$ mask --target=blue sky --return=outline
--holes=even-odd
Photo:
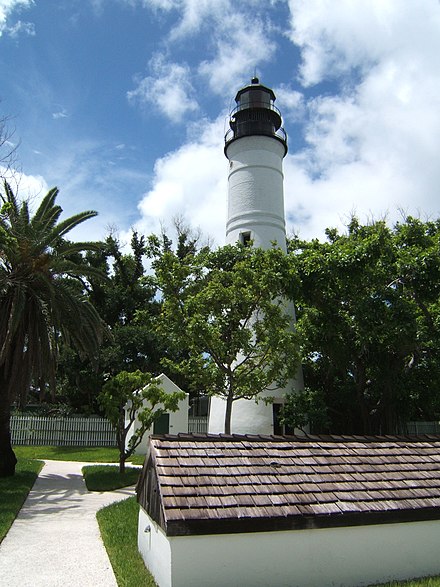
[[[431,0],[0,0],[0,113],[12,117],[13,141],[19,142],[17,167],[21,172],[19,187],[21,196],[37,201],[50,186],[60,187],[59,201],[68,215],[86,209],[97,209],[99,216],[78,230],[78,238],[102,239],[111,227],[125,242],[132,227],[146,234],[171,226],[174,217],[179,216],[221,245],[224,241],[227,189],[227,163],[222,151],[225,124],[237,90],[248,82],[256,71],[262,82],[274,89],[289,138],[289,152],[285,160],[285,197],[288,232],[297,232],[305,238],[323,238],[325,227],[342,227],[353,212],[363,221],[387,217],[392,223],[404,213],[437,219],[440,207],[440,2]]]

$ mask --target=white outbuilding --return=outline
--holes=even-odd
[[[384,582],[440,573],[440,436],[410,437],[286,437],[209,435],[205,436],[178,435],[174,436],[150,437],[149,450],[137,490],[140,505],[138,543],[143,559],[160,587],[324,587],[358,587]]]
[[[179,401],[179,408],[176,412],[166,413],[162,414],[154,423],[152,428],[146,432],[141,442],[135,451],[135,454],[146,454],[148,446],[148,439],[151,434],[169,434],[188,433],[189,394],[185,394],[185,399]],[[168,376],[162,373],[155,380],[161,383],[162,390],[169,394],[182,391]],[[127,448],[130,440],[133,435],[140,427],[140,421],[136,419],[126,437],[126,444]],[[125,411],[125,427],[129,422],[128,410],[129,406],[127,405]],[[148,406],[147,400],[144,400],[143,406]]]

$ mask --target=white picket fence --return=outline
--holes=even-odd
[[[188,432],[191,433],[206,434],[208,431],[208,416],[189,416],[188,421]]]
[[[83,446],[116,446],[116,435],[108,419],[96,417],[47,417],[27,415],[13,415],[11,419],[11,426],[12,444],[17,445]],[[188,433],[207,433],[208,427],[208,418],[204,416],[188,417]]]
[[[432,434],[440,434],[440,422],[436,421],[430,421],[426,422],[420,421],[413,422],[406,422],[406,433],[411,435]]]
[[[26,415],[13,415],[11,419],[11,426],[12,444],[17,445],[41,445],[64,446],[116,446],[116,434],[111,424],[107,419],[96,417],[46,417]]]

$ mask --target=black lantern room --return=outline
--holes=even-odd
[[[275,138],[283,143],[287,153],[287,136],[281,125],[282,121],[280,112],[274,104],[276,98],[272,89],[262,85],[256,76],[251,80],[251,84],[239,90],[235,98],[237,105],[231,113],[229,122],[230,128],[225,136],[226,148],[233,141],[242,137],[259,135],[270,136]]]

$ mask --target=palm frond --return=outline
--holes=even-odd
[[[53,231],[53,237],[56,238],[63,237],[68,232],[80,224],[87,220],[97,216],[97,211],[86,211],[72,216],[59,223]]]
[[[50,212],[50,216],[54,208],[55,200],[58,195],[59,191],[57,187],[53,187],[55,188],[50,189],[40,204],[32,219],[32,224],[37,225],[41,223],[45,224],[46,217]],[[58,205],[56,208],[61,209]]]
[[[37,234],[44,234],[47,230],[52,229],[55,227],[62,212],[62,208],[57,205],[47,210],[45,214],[42,218],[35,222],[35,216],[31,222],[31,227],[33,231]]]
[[[16,197],[11,188],[8,182],[5,180],[3,185],[5,194],[6,197],[2,196],[3,202],[11,204],[12,209],[11,210],[11,211],[13,215],[18,215],[19,209]]]
[[[82,278],[88,279],[92,278],[99,281],[108,281],[108,276],[103,271],[86,263],[77,263],[68,259],[56,259],[53,264],[53,272],[58,276],[68,276],[75,279]]]
[[[92,251],[96,252],[104,250],[106,246],[104,242],[100,241],[90,241],[80,242],[76,241],[74,242],[66,240],[62,240],[58,246],[56,251],[57,255],[67,256],[88,251]]]
[[[19,212],[17,222],[18,220],[18,227],[16,227],[16,229],[24,231],[28,230],[30,219],[28,203],[24,201],[21,205]]]

